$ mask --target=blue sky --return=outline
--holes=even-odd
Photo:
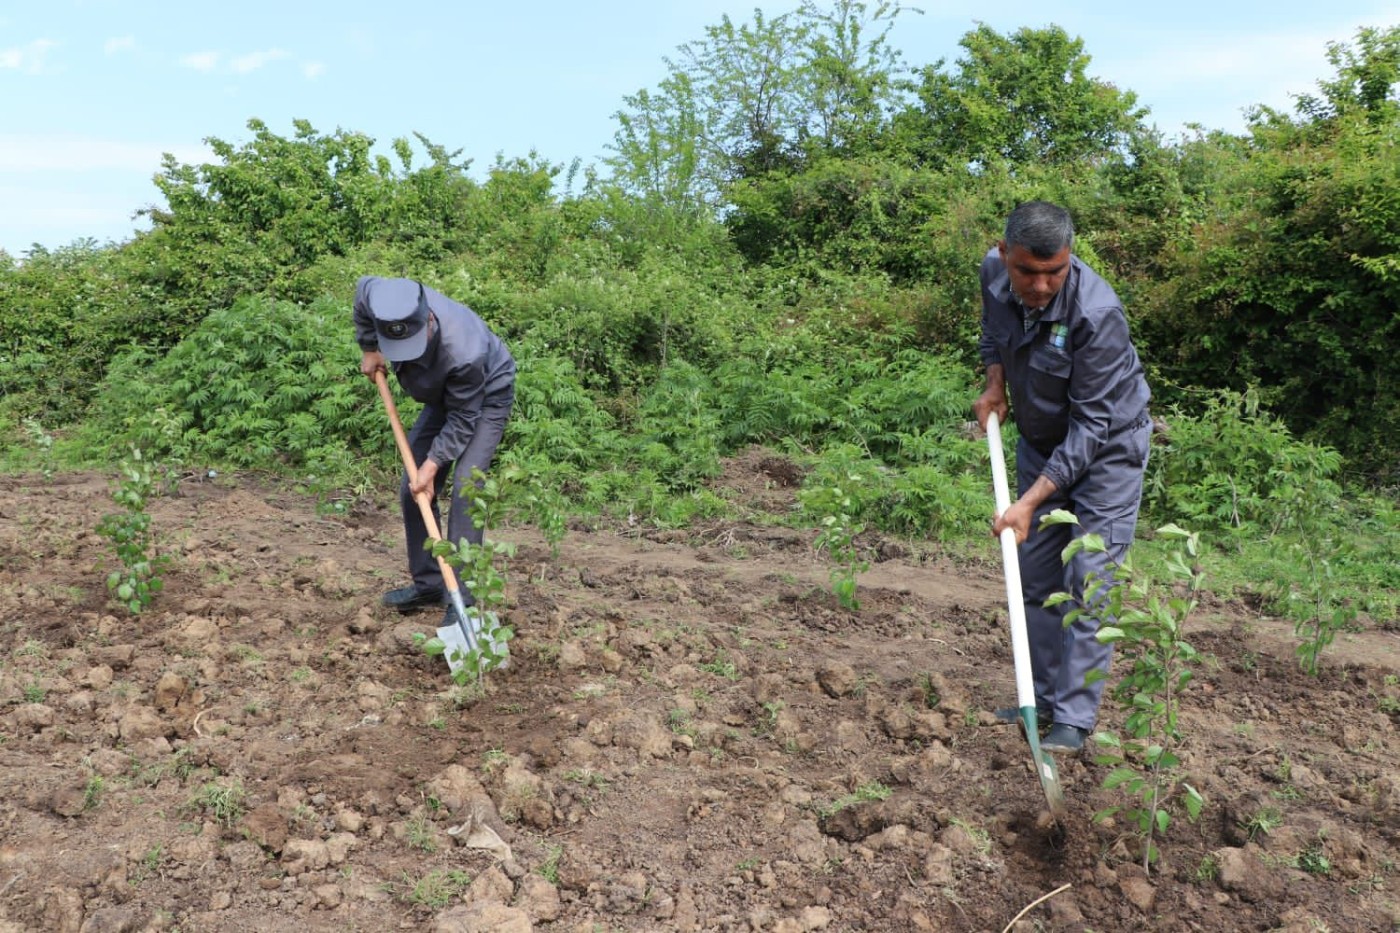
[[[355,130],[377,138],[380,148],[415,131],[487,168],[498,153],[511,157],[534,151],[554,162],[592,161],[605,154],[624,95],[655,85],[665,74],[663,58],[725,16],[747,22],[756,6],[772,17],[799,3],[633,0],[478,2],[247,0],[239,5],[198,0],[0,0],[0,248],[19,257],[35,242],[53,248],[83,237],[122,241],[139,228],[132,212],[160,200],[151,180],[165,151],[186,162],[206,161],[205,136],[244,143],[248,118],[258,117],[279,135],[291,136],[293,119],[307,119],[318,131]],[[1053,23],[1084,39],[1094,75],[1136,92],[1160,130],[1176,136],[1187,122],[1238,132],[1245,107],[1261,103],[1289,110],[1293,93],[1309,92],[1332,71],[1324,59],[1328,41],[1352,42],[1358,27],[1400,25],[1400,0],[1233,2],[998,4],[932,1],[898,19],[891,41],[912,67],[958,58],[957,40],[982,21],[1001,32]]]

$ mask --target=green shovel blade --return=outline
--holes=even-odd
[[[1030,746],[1037,773],[1052,815],[1058,820],[1064,815],[1066,808],[1064,795],[1060,784],[1057,767],[1053,757],[1040,747],[1038,718],[1035,705],[1020,707],[1019,712],[1024,730]]]

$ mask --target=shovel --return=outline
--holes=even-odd
[[[468,613],[454,572],[443,556],[439,556],[438,560],[452,607],[457,619],[456,624],[439,627],[436,633],[445,646],[444,655],[454,676],[463,665],[468,654],[476,649],[481,633],[476,619]],[[411,485],[417,481],[417,467],[383,371],[375,372],[375,381],[392,427],[396,442]],[[432,513],[428,494],[424,492],[414,495],[429,536],[436,540],[441,540],[440,531]]]
[[[1038,776],[1053,816],[1058,820],[1065,813],[1065,802],[1054,759],[1040,747],[1038,719],[1031,670],[1027,630],[1015,530],[1007,527],[1000,534],[1014,660],[1017,700],[1022,724],[1029,743]],[[1004,513],[1011,506],[998,415],[994,412],[988,415],[987,430],[997,515]]]

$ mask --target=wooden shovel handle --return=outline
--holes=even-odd
[[[397,446],[411,486],[417,483],[417,466],[383,370],[376,370],[374,378],[392,428]],[[429,495],[425,492],[413,494],[429,536],[435,540],[442,540],[438,525],[432,514]],[[458,584],[455,575],[443,556],[437,559],[443,574],[444,583],[449,593],[458,593]]]

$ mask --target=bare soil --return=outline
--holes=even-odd
[[[519,551],[508,569],[513,661],[475,693],[452,684],[444,661],[423,656],[412,637],[439,625],[439,613],[400,616],[378,607],[380,592],[403,582],[402,534],[395,506],[367,501],[333,518],[287,486],[248,476],[189,478],[148,506],[169,564],[163,594],[138,617],[111,604],[102,581],[114,558],[94,527],[112,507],[106,475],[0,476],[0,931],[528,931],[1002,931],[1028,906],[1019,930],[1396,930],[1400,919],[1399,649],[1394,620],[1375,620],[1330,648],[1321,677],[1299,672],[1289,629],[1240,604],[1215,601],[1195,616],[1188,636],[1207,658],[1184,697],[1185,769],[1208,802],[1201,822],[1174,821],[1161,841],[1161,863],[1144,874],[1132,826],[1092,814],[1125,798],[1100,786],[1107,769],[1083,755],[1060,759],[1070,812],[1060,827],[1049,820],[1023,737],[986,712],[1014,698],[1001,578],[993,550],[962,555],[869,536],[858,612],[837,605],[812,533],[774,520],[792,505],[794,468],[758,451],[730,462],[717,485],[749,519],[675,531],[635,525],[572,529],[555,557],[531,528],[503,529]],[[1117,729],[1124,712],[1106,702],[1101,727]]]

